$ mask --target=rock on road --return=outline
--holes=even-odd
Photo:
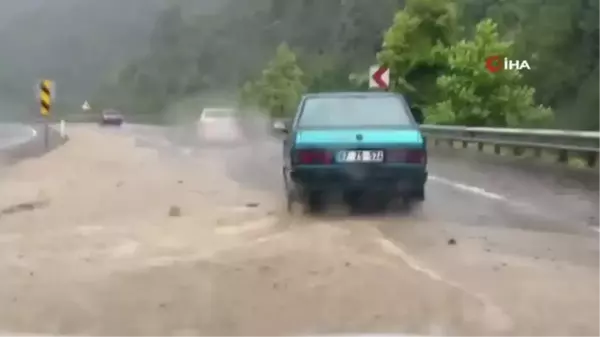
[[[598,233],[584,221],[593,210],[597,192],[577,191],[579,197],[554,195],[546,185],[498,170],[499,183],[483,179],[485,164],[469,165],[440,153],[431,158],[432,181],[428,185],[428,201],[418,210],[352,216],[332,214],[290,217],[284,211],[279,170],[281,146],[267,137],[231,148],[196,146],[193,138],[156,127],[125,126],[121,129],[103,129],[89,124],[69,127],[71,141],[42,157],[25,160],[5,170],[0,191],[0,280],[0,331],[8,333],[95,335],[274,335],[344,333],[567,335],[598,335]],[[568,210],[555,209],[561,202]]]

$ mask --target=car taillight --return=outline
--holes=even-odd
[[[333,161],[333,157],[332,153],[324,150],[310,149],[305,150],[300,150],[296,151],[295,159],[297,164],[309,165],[322,164],[331,164]]]
[[[414,150],[409,150],[407,154],[406,161],[408,163],[421,164],[425,164],[427,159],[425,151],[420,149],[412,149]]]
[[[422,164],[426,164],[426,152],[422,149],[395,149],[387,151],[387,162],[398,163]]]

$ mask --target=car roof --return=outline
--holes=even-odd
[[[120,114],[120,112],[114,109],[106,109],[101,112],[104,114]]]
[[[330,92],[314,93],[306,94],[302,97],[306,99],[309,98],[334,97],[344,98],[345,97],[405,97],[398,93],[393,92],[373,91],[369,92],[361,91],[356,91],[352,92],[350,91],[348,92]]]

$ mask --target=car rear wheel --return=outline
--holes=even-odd
[[[293,190],[292,190],[287,178],[285,168],[283,168],[282,171],[282,176],[284,184],[284,188],[286,197],[286,204],[287,212],[289,213],[293,213],[294,204],[297,200],[296,195]]]
[[[419,188],[406,195],[402,197],[402,209],[412,209],[416,206],[415,210],[421,207],[421,205],[425,199],[425,195],[424,188]]]
[[[307,193],[304,199],[305,207],[306,211],[310,213],[314,213],[318,212],[323,211],[325,205],[323,193],[313,191]]]
[[[425,200],[425,187],[423,186],[414,191],[411,196],[413,201],[421,202]]]
[[[291,214],[292,212],[293,214],[293,206],[294,208],[295,199],[292,194],[288,190],[286,193],[286,204],[287,212]]]
[[[286,195],[287,212],[291,215],[301,215],[315,213],[322,209],[322,205],[319,198],[314,195],[301,196],[296,193],[289,191]]]
[[[362,191],[345,191],[343,195],[343,200],[346,205],[350,211],[353,211],[359,208],[362,197]]]

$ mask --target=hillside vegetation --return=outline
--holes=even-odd
[[[366,69],[376,62],[392,67],[393,90],[405,93],[426,112],[428,121],[434,123],[503,126],[542,126],[598,130],[598,0],[377,0],[300,0],[296,1],[250,0],[244,2],[228,1],[218,13],[186,17],[177,2],[161,14],[152,35],[151,53],[123,68],[108,97],[114,99],[116,89],[121,95],[120,105],[134,111],[154,111],[159,114],[166,105],[183,97],[209,91],[239,91],[242,103],[257,105],[274,115],[288,114],[303,92],[365,89]],[[500,55],[513,59],[528,60],[532,71],[506,71],[492,75],[484,69],[485,56]]]
[[[33,87],[40,78],[52,79],[57,84],[57,101],[54,110],[55,114],[79,112],[83,102],[97,93],[103,83],[111,80],[122,66],[150,53],[150,42],[158,15],[171,5],[171,1],[161,0],[12,0],[0,2],[0,42],[2,52],[0,62],[0,119],[12,118],[27,119],[35,117],[38,110]],[[200,0],[177,1],[189,12],[214,8],[214,1]]]
[[[40,35],[31,21],[42,25],[43,20],[21,18],[20,32],[0,31],[0,40],[13,38],[9,55],[3,62],[12,62],[14,66],[2,68],[0,93],[11,96],[28,94],[32,79],[42,76],[56,77],[61,95],[79,104],[93,92],[92,107],[117,107],[130,114],[152,114],[159,119],[170,111],[167,106],[192,97],[218,95],[236,96],[244,106],[257,106],[274,115],[287,115],[304,92],[366,89],[366,70],[376,62],[391,67],[393,90],[404,93],[423,110],[431,123],[480,125],[549,127],[598,130],[599,90],[599,6],[597,0],[283,0],[130,0],[126,1],[56,0],[66,6],[49,17],[55,27]],[[489,73],[484,69],[485,57],[498,54],[516,60],[528,60],[532,71]],[[57,35],[73,37],[60,40]]]

